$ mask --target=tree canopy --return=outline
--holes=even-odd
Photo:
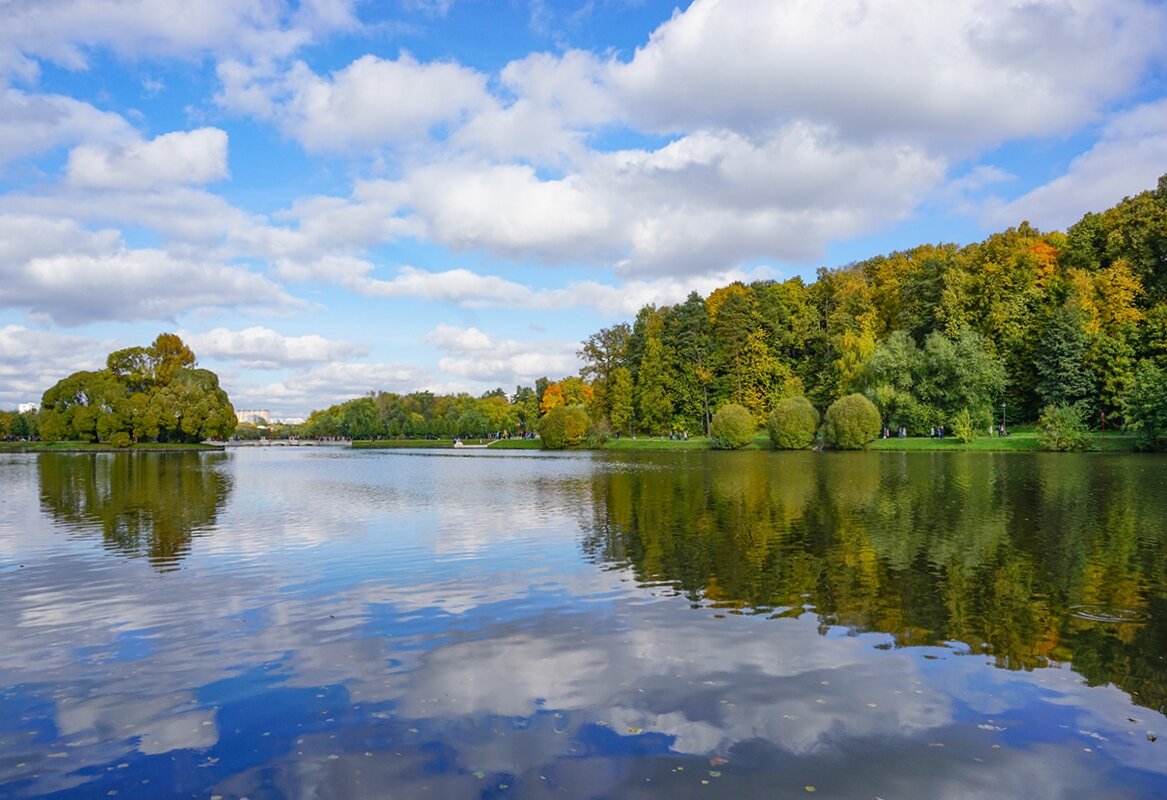
[[[41,438],[49,442],[66,440],[110,443],[123,446],[136,442],[196,443],[208,439],[226,439],[236,427],[235,411],[216,374],[196,367],[195,355],[176,334],[163,333],[148,347],[131,347],[110,353],[104,370],[76,372],[49,388],[42,397],[39,425]]]

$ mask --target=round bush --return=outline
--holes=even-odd
[[[1037,424],[1038,442],[1039,449],[1049,451],[1075,451],[1085,449],[1089,442],[1088,432],[1081,411],[1073,406],[1063,406],[1047,405],[1042,411]]]
[[[820,419],[819,413],[805,397],[797,396],[783,399],[777,403],[767,420],[767,428],[773,446],[777,449],[806,449],[813,444]]]
[[[124,448],[129,447],[132,443],[130,435],[124,431],[118,431],[110,437],[109,442],[113,447]]]
[[[711,423],[711,433],[714,447],[718,449],[739,449],[750,443],[757,428],[754,418],[750,411],[741,405],[731,403],[723,406],[715,415]]]
[[[824,438],[827,444],[838,449],[861,449],[878,436],[881,424],[879,412],[871,401],[862,394],[855,393],[836,400],[827,410],[823,428]]]
[[[539,420],[537,427],[543,449],[555,450],[577,445],[583,440],[588,428],[588,418],[585,410],[579,406],[556,406]]]

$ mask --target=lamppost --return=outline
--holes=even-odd
[[[1003,400],[1002,405],[1002,417],[1001,430],[1003,434],[1005,427],[1005,414],[1006,404]]]

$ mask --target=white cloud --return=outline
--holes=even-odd
[[[44,59],[70,70],[87,70],[93,50],[108,49],[127,59],[162,57],[192,59],[206,54],[241,53],[257,57],[285,56],[316,37],[335,31],[357,29],[352,0],[305,0],[294,7],[283,0],[203,0],[197,3],[176,3],[165,0],[5,0],[3,26],[0,30],[0,65],[19,67],[28,75],[30,59]]]
[[[234,361],[244,368],[275,369],[339,361],[365,355],[368,348],[353,343],[328,339],[318,335],[286,336],[266,327],[254,326],[239,330],[233,330],[221,327],[199,333],[181,332],[181,337],[200,357]]]
[[[289,378],[264,385],[231,384],[224,378],[224,383],[236,407],[260,407],[287,410],[319,409],[376,391],[387,391],[405,393],[424,388],[433,382],[432,374],[413,365],[400,363],[351,362],[332,362],[319,364],[297,372]]]
[[[1113,118],[1105,127],[1097,143],[1072,161],[1064,174],[1008,203],[993,199],[987,205],[985,215],[990,223],[997,226],[1017,224],[1024,219],[1042,229],[1062,229],[1076,222],[1087,212],[1109,208],[1124,198],[1154,187],[1154,181],[1167,170],[1167,99],[1136,107]]]
[[[85,337],[64,335],[15,325],[0,326],[0,409],[13,409],[20,403],[39,402],[44,391],[61,379],[79,370],[98,369],[104,366],[106,354],[115,348],[108,342],[99,342]]]
[[[24,308],[36,317],[64,325],[76,325],[96,320],[171,319],[183,311],[228,307],[287,307],[301,304],[269,280],[244,268],[181,258],[157,248],[127,248],[117,232],[108,230],[92,233],[71,222],[28,215],[0,214],[0,269],[6,277],[0,285],[0,307]]]
[[[631,119],[659,131],[682,132],[708,126],[727,126],[738,131],[764,130],[798,117],[831,125],[849,137],[895,134],[917,141],[996,142],[1008,137],[1057,134],[1093,119],[1107,103],[1131,89],[1149,63],[1161,57],[1167,21],[1163,6],[1139,0],[960,0],[939,4],[921,0],[873,4],[856,0],[824,4],[783,0],[698,0],[658,28],[629,64],[615,67],[612,79]]]
[[[558,57],[547,53],[536,53],[510,63],[499,73],[498,81],[504,94],[512,98],[508,101],[485,107],[451,138],[456,146],[497,159],[529,158],[538,163],[564,163],[586,155],[586,133],[611,124],[622,116],[616,98],[606,84],[607,63],[588,52],[571,50]]]
[[[575,354],[578,342],[524,342],[495,338],[474,327],[463,328],[442,324],[426,335],[425,341],[448,354],[438,361],[440,371],[459,378],[494,385],[508,385],[531,384],[542,375],[560,377],[578,372],[580,362]]]
[[[748,259],[767,258],[806,262],[821,256],[830,239],[855,236],[906,216],[944,173],[944,162],[915,147],[886,142],[857,144],[841,140],[824,127],[795,123],[756,140],[726,131],[693,133],[654,150],[633,149],[591,156],[563,178],[543,178],[532,166],[449,163],[410,170],[400,182],[409,207],[430,240],[455,250],[480,250],[503,258],[616,265],[627,276],[696,274],[729,269]]]
[[[527,165],[500,165],[475,169],[469,165],[448,164],[419,170],[407,177],[412,207],[428,229],[431,238],[455,250],[482,249],[512,258],[535,257],[555,261],[584,257],[601,257],[609,242],[620,243],[613,214],[602,195],[584,179],[574,175],[561,179],[543,180]]]
[[[681,301],[694,290],[704,296],[719,287],[737,281],[747,282],[774,278],[778,274],[770,267],[716,271],[695,276],[663,277],[612,284],[595,281],[572,281],[562,288],[538,289],[497,276],[478,274],[463,268],[434,272],[407,266],[400,268],[395,277],[388,280],[365,278],[349,283],[350,288],[370,296],[391,297],[410,297],[432,302],[447,302],[470,308],[521,308],[547,310],[590,308],[610,316],[632,316],[644,305],[670,305]]]
[[[452,62],[421,63],[405,52],[394,61],[367,54],[327,77],[321,77],[300,61],[285,72],[226,61],[218,68],[223,87],[218,99],[227,108],[272,119],[310,151],[339,150],[344,151],[412,141],[424,141],[428,133],[438,127],[458,124],[470,113],[491,103],[485,89],[486,75]]]
[[[5,87],[0,80],[0,167],[17,159],[49,151],[59,146],[82,141],[105,143],[123,141],[134,136],[131,126],[119,115],[101,110],[87,103],[59,95],[31,94]]]
[[[80,145],[70,152],[66,169],[69,181],[78,186],[101,189],[141,190],[174,184],[207,183],[228,177],[227,158],[228,138],[225,132],[216,128],[202,128],[196,130],[163,134],[151,140],[123,145]]]

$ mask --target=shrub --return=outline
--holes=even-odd
[[[750,443],[757,428],[755,420],[751,412],[743,406],[731,403],[723,406],[713,418],[711,425],[711,433],[713,446],[717,449],[739,449]]]
[[[132,443],[130,435],[124,431],[118,431],[109,438],[109,444],[115,447],[122,448],[129,447]]]
[[[1162,445],[1158,437],[1167,432],[1167,371],[1155,366],[1152,362],[1146,361],[1141,363],[1136,371],[1126,410],[1127,428],[1136,432],[1137,436],[1136,445],[1140,450],[1150,450]]]
[[[588,416],[581,406],[558,406],[552,409],[539,420],[537,427],[543,449],[556,450],[578,445],[584,438],[588,427]]]
[[[836,400],[828,409],[826,413],[823,428],[824,439],[828,445],[840,449],[861,449],[878,436],[881,425],[879,413],[873,403],[862,394],[855,393]]]
[[[777,403],[767,420],[767,428],[774,449],[804,449],[810,447],[813,443],[820,420],[820,414],[805,397],[797,396],[784,399]]]
[[[970,443],[976,436],[974,424],[972,417],[968,409],[963,409],[955,415],[952,424],[952,431],[956,439],[964,444]]]
[[[588,429],[584,440],[588,448],[598,449],[602,447],[608,442],[611,437],[613,432],[611,427],[606,420],[601,420],[591,424]]]
[[[1055,406],[1049,404],[1042,410],[1037,424],[1038,442],[1039,449],[1050,451],[1074,451],[1086,449],[1088,441],[1087,428],[1080,409],[1072,405]]]

